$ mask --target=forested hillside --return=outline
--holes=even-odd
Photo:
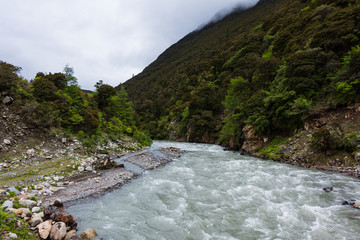
[[[0,60],[0,81],[1,113],[6,124],[0,125],[0,138],[5,139],[0,145],[0,151],[8,152],[8,146],[13,142],[36,141],[29,136],[24,136],[24,133],[18,134],[19,125],[28,130],[26,135],[33,133],[33,138],[40,138],[45,134],[55,137],[67,137],[72,136],[82,141],[85,147],[93,147],[103,142],[114,141],[128,137],[132,137],[143,145],[148,145],[152,142],[149,137],[137,129],[134,117],[135,113],[129,101],[124,88],[117,90],[110,85],[104,84],[100,80],[96,85],[96,91],[92,93],[86,93],[78,86],[74,71],[71,67],[66,66],[62,72],[52,74],[39,72],[30,82],[19,75],[21,68]],[[16,122],[10,120],[16,118]]]
[[[277,135],[289,133],[302,126],[305,120],[322,112],[360,101],[360,2],[353,0],[262,0],[253,8],[246,10],[237,10],[216,23],[210,23],[200,30],[191,33],[169,48],[141,73],[123,84],[136,111],[140,116],[142,128],[148,130],[155,139],[173,139],[202,142],[220,142],[235,149],[241,147],[243,140],[243,127],[250,126],[259,135],[272,138]]]

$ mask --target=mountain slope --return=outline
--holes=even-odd
[[[191,33],[169,48],[141,73],[123,84],[134,104],[135,109],[139,115],[144,129],[148,129],[153,137],[163,139],[178,139],[202,142],[220,142],[233,148],[240,148],[243,142],[243,126],[251,125],[258,134],[272,138],[276,135],[289,133],[303,124],[304,120],[310,116],[329,109],[359,101],[360,84],[359,75],[360,49],[359,44],[360,30],[360,3],[353,1],[335,0],[329,1],[319,0],[303,1],[275,0],[262,0],[253,8],[232,13],[216,23],[210,23],[202,29]]]

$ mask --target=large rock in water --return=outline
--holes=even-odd
[[[98,235],[95,230],[91,228],[87,228],[87,229],[83,231],[80,235],[81,238],[85,240],[90,240],[96,237],[97,235],[98,237]]]

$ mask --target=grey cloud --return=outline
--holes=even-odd
[[[114,86],[131,78],[132,74],[136,74],[153,61],[168,47],[202,24],[207,22],[218,12],[223,9],[228,10],[240,4],[248,6],[255,4],[257,0],[196,0],[154,0],[150,1],[142,0],[127,1],[123,0],[50,0],[34,0],[30,1],[16,0],[0,0],[1,5],[0,14],[0,60],[6,61],[23,68],[22,74],[26,79],[31,79],[39,72],[60,72],[67,63],[74,68],[76,77],[83,88],[92,89],[95,83],[101,79],[105,82]]]

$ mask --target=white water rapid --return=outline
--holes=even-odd
[[[68,209],[69,213],[73,214],[78,222],[80,232],[88,227],[94,228],[100,236],[96,239],[157,239],[274,239],[360,239],[360,220],[350,217],[360,213],[359,209],[342,205],[343,199],[355,199],[360,197],[360,183],[354,178],[326,172],[310,170],[241,155],[237,152],[224,151],[222,147],[214,145],[165,142],[155,142],[151,148],[168,147],[177,147],[186,151],[182,157],[156,170],[145,172],[141,177],[101,198],[78,204]],[[333,186],[333,192],[325,192],[322,187]]]

